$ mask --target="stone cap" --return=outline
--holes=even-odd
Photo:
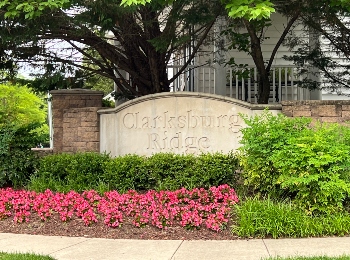
[[[72,89],[66,89],[52,90],[51,89],[50,94],[55,95],[95,95],[104,96],[104,92],[103,91],[99,91],[88,89],[78,88],[74,88]]]
[[[350,100],[305,100],[303,101],[281,101],[282,106],[290,106],[311,105],[350,105]]]
[[[166,92],[148,95],[133,99],[121,104],[117,108],[105,109],[97,111],[100,114],[116,113],[126,108],[136,104],[151,100],[160,99],[181,97],[198,98],[216,100],[225,102],[229,103],[254,110],[263,110],[267,108],[271,110],[282,110],[282,106],[278,104],[253,104],[236,99],[225,96],[214,94],[195,92],[179,91],[181,92]]]

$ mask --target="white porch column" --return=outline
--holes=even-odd
[[[225,45],[225,36],[224,36],[220,34],[222,30],[226,28],[227,23],[225,17],[218,17],[216,22],[214,26],[214,35],[215,39],[214,44],[214,57],[215,79],[215,94],[226,96],[226,68],[224,67],[225,59],[225,53],[224,49]]]
[[[114,72],[116,78],[120,78],[122,79],[129,80],[129,73],[123,70],[118,70],[119,74],[115,71]],[[129,100],[126,99],[124,98],[122,99],[115,99],[115,107],[116,107]],[[115,46],[120,46],[119,41],[113,40]],[[114,81],[114,91],[117,91],[118,87],[116,83]]]
[[[52,105],[51,98],[52,98],[49,92],[47,94],[48,110],[48,117],[49,133],[49,140],[50,148],[53,148],[53,128],[52,111]]]
[[[124,98],[122,99],[115,99],[115,107],[116,107],[129,100],[126,99]],[[119,72],[125,80],[128,80],[129,74],[126,72],[122,70],[119,70]],[[118,87],[116,83],[114,81],[114,91],[117,91]],[[116,77],[119,78],[121,77],[115,72]]]

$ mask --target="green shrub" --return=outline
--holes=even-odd
[[[117,190],[120,192],[125,192],[130,189],[137,190],[146,190],[154,187],[154,184],[150,178],[149,178],[147,170],[144,166],[145,158],[137,155],[126,155],[121,157],[117,157],[109,160],[105,165],[104,172],[102,176],[107,185],[109,190]]]
[[[193,170],[196,164],[196,157],[193,155],[181,155],[170,153],[158,153],[148,158],[145,162],[145,166],[149,172],[149,176],[150,180],[154,186],[152,187],[157,190],[175,190],[182,187],[193,188],[198,185],[197,177]]]
[[[239,157],[241,166],[243,167],[243,176],[246,185],[250,185],[259,192],[268,193],[272,196],[281,196],[283,192],[277,182],[280,175],[280,172],[276,168],[272,157],[275,152],[283,148],[289,138],[298,135],[301,130],[307,128],[310,123],[310,119],[300,118],[288,118],[281,114],[274,116],[270,111],[264,111],[260,116],[258,115],[250,118],[246,117],[242,117],[247,126],[247,127],[241,130],[243,135],[241,141],[242,147],[239,149],[240,153]]]
[[[235,172],[240,169],[239,165],[239,161],[236,155],[232,153],[228,154],[216,153],[211,154],[209,153],[198,155],[194,170],[193,169],[194,173],[197,177],[197,182],[196,187],[201,187],[208,188],[212,186],[218,186],[222,184],[228,184],[233,187],[237,187],[237,184],[239,180],[239,174]]]
[[[242,146],[240,150],[240,158],[243,169],[243,175],[246,184],[251,185],[257,191],[278,198],[290,197],[298,205],[309,213],[331,213],[342,209],[344,200],[348,197],[350,190],[349,174],[350,164],[350,128],[333,124],[318,124],[309,127],[310,120],[303,118],[288,118],[282,115],[274,116],[266,110],[262,115],[244,119],[248,126],[243,131]]]
[[[75,154],[57,154],[48,156],[41,158],[37,173],[32,177],[29,186],[30,189],[38,191],[42,191],[49,189],[56,191],[66,192],[72,190],[79,192],[85,190],[96,189],[98,186],[101,190],[101,183],[105,183],[102,178],[104,171],[105,163],[111,159],[107,154],[89,153],[77,153]]]
[[[24,187],[27,183],[31,175],[34,173],[38,163],[38,159],[31,150],[35,146],[42,141],[38,135],[33,130],[37,128],[39,124],[31,124],[23,126],[17,126],[9,124],[1,125],[0,132],[0,187],[7,186],[12,186],[16,188]]]
[[[280,175],[278,181],[283,189],[287,189],[291,193],[296,194],[295,201],[310,213],[315,212],[322,212],[331,213],[343,209],[343,202],[350,192],[349,174],[350,170],[350,128],[333,124],[318,124],[311,129],[304,129],[299,134],[299,136],[291,137],[283,147],[274,153],[272,157],[275,167],[279,169]]]
[[[209,188],[211,186],[217,186],[221,184],[228,184],[235,187],[236,181],[236,171],[238,167],[238,159],[232,154],[227,155],[221,154],[202,154],[198,156],[190,155],[179,155],[168,153],[155,154],[148,158],[136,155],[127,155],[115,158],[111,158],[107,155],[103,155],[91,153],[81,153],[77,154],[61,154],[53,155],[42,158],[37,173],[30,179],[29,188],[38,191],[43,191],[46,189],[50,189],[54,191],[67,191],[71,190],[80,191],[92,189],[102,192],[109,190],[116,190],[123,192],[132,189],[139,191],[152,189],[159,190],[175,190],[183,187],[190,189],[197,187]]]
[[[273,238],[288,237],[300,237],[329,236],[338,235],[343,236],[349,234],[350,228],[350,214],[338,212],[333,214],[317,216],[309,216],[302,210],[287,202],[273,202],[271,199],[261,200],[254,198],[253,199],[249,199],[241,203],[234,208],[234,214],[236,218],[235,223],[231,231],[241,237],[268,237],[272,236]]]
[[[25,86],[6,84],[0,84],[0,187],[8,186],[12,186],[16,188],[21,188],[26,185],[30,177],[35,171],[38,160],[31,149],[35,147],[40,143],[46,142],[48,137],[48,127],[46,124],[46,105],[44,100],[34,94],[31,89]]]

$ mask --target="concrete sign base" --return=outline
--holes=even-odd
[[[172,152],[180,154],[194,154],[210,152],[220,152],[227,153],[238,148],[241,136],[240,129],[245,126],[240,114],[251,116],[260,113],[267,107],[274,113],[278,113],[282,110],[280,105],[254,105],[227,97],[210,94],[187,92],[176,92],[172,93],[163,93],[146,96],[129,101],[113,109],[99,110],[100,118],[100,151],[109,153],[113,156],[129,154],[136,154],[148,156],[160,152]]]

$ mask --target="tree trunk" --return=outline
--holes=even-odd
[[[260,81],[259,79],[259,84],[258,93],[259,93],[257,101],[260,104],[268,104],[270,92],[270,84],[268,74],[266,70],[265,71],[263,75],[260,75],[259,73]]]
[[[168,92],[170,91],[168,79],[167,70],[165,60],[165,55],[162,54],[157,52],[153,46],[151,47],[149,51],[148,58],[149,56],[149,63],[148,63],[151,81],[153,93]]]
[[[269,70],[266,69],[263,56],[262,54],[261,45],[260,39],[258,37],[256,31],[254,27],[248,20],[244,19],[243,20],[243,21],[247,29],[251,42],[251,55],[257,68],[258,74],[258,81],[259,79],[258,86],[258,103],[261,104],[267,104],[268,102],[270,91],[269,74]]]

